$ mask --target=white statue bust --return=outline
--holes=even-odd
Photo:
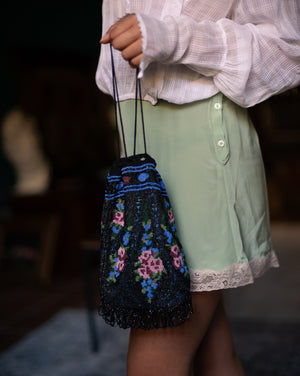
[[[42,194],[47,190],[50,180],[50,167],[46,159],[42,150],[39,133],[35,118],[27,115],[22,110],[16,109],[7,114],[4,120],[1,129],[2,133],[3,147],[5,154],[15,168],[17,181],[15,187],[15,193],[27,195],[30,194]]]

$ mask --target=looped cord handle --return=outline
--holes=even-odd
[[[125,156],[126,158],[128,157],[125,139],[125,135],[120,103],[117,82],[114,62],[112,45],[110,44],[112,72],[113,95],[114,101],[115,119],[117,136],[118,138],[118,152],[120,156],[120,141],[118,127],[118,115],[119,115],[122,138]],[[147,153],[145,130],[144,120],[142,99],[141,90],[141,83],[139,77],[138,79],[139,68],[136,69],[136,78],[135,101],[135,110],[134,133],[134,146],[133,155],[136,155],[137,128],[138,101],[140,103],[140,109],[142,126],[144,146],[144,151],[146,155]]]

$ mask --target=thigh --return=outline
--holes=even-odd
[[[171,328],[157,329],[146,331],[139,329],[131,329],[127,366],[128,376],[135,376],[139,375],[148,376],[164,375],[181,376],[188,376],[190,371],[193,359],[201,341],[207,330],[219,301],[221,293],[217,291],[193,293],[192,296],[194,312],[190,319],[182,325],[176,328]]]

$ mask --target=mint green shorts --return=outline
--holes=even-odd
[[[239,107],[220,93],[209,99],[184,105],[175,105],[161,100],[154,106],[147,102],[143,101],[147,147],[147,152],[157,161],[157,168],[165,184],[174,211],[178,234],[186,256],[191,276],[191,291],[205,291],[236,287],[251,283],[269,268],[278,266],[278,261],[272,247],[270,232],[268,206],[264,169],[258,138],[256,132],[247,115],[247,110]],[[121,103],[128,152],[132,155],[133,147],[134,121],[134,100],[128,100]],[[137,149],[138,153],[144,153],[141,125],[139,121]]]

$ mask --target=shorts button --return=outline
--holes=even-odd
[[[219,148],[220,147],[224,147],[225,143],[225,141],[223,140],[219,140],[218,143]]]

